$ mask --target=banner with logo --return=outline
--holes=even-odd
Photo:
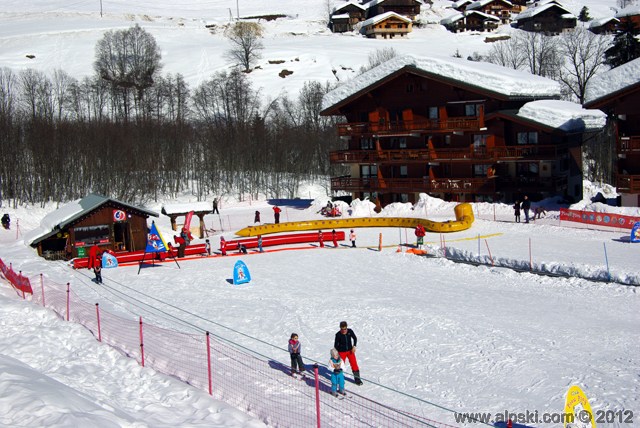
[[[593,412],[589,402],[585,394],[580,387],[574,385],[569,388],[565,402],[564,415],[574,415],[564,419],[564,427],[570,426],[573,427],[578,426],[586,428],[596,428],[596,423],[593,416]]]
[[[596,212],[583,211],[564,209],[560,208],[560,221],[569,221],[587,224],[591,224],[601,226],[621,228],[632,229],[636,222],[640,221],[639,217],[628,216],[610,213]]]
[[[640,222],[636,222],[633,227],[630,236],[630,242],[640,242]]]
[[[168,249],[167,245],[157,228],[154,221],[147,236],[147,243],[146,247],[145,252],[150,253],[166,252]]]
[[[242,284],[247,283],[251,281],[251,277],[248,268],[244,262],[239,260],[234,264],[233,277],[233,281],[234,285]]]
[[[192,218],[194,214],[194,211],[190,211],[186,216],[185,218],[185,222],[183,227],[187,230],[190,230],[190,225]]]
[[[118,210],[114,209],[113,212],[113,221],[116,222],[122,222],[126,220],[127,216],[126,217],[126,212],[122,210]]]
[[[106,269],[111,268],[115,268],[118,266],[118,262],[116,257],[108,252],[104,252],[102,256],[102,268]]]

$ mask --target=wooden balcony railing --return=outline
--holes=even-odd
[[[519,159],[542,160],[555,159],[567,150],[567,145],[528,145],[526,146],[517,146],[486,148],[437,149],[433,150],[425,149],[369,150],[355,150],[335,151],[330,153],[330,162],[335,164],[344,163],[388,163],[399,162],[403,163],[418,162],[453,161],[487,161],[514,160]]]
[[[619,142],[618,149],[618,153],[640,152],[640,136],[632,136],[630,137],[620,137]]]
[[[436,119],[417,121],[404,121],[379,123],[367,122],[343,123],[337,125],[339,136],[370,135],[376,134],[381,135],[418,132],[422,131],[427,132],[441,132],[470,131],[479,130],[481,121],[479,117],[455,117],[447,119]]]
[[[640,193],[640,175],[618,174],[616,178],[616,186],[618,192],[627,193]]]
[[[437,179],[421,178],[354,178],[347,176],[342,177],[336,177],[331,179],[331,186],[332,190],[376,192],[408,193],[415,192],[450,193],[495,193],[495,180],[486,178]]]

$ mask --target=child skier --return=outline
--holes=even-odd
[[[102,262],[101,257],[97,257],[99,258],[96,258],[93,270],[94,270],[95,278],[97,284],[102,284],[102,275],[101,277]]]
[[[340,394],[342,395],[346,395],[344,389],[345,385],[344,372],[343,374],[344,367],[344,363],[340,356],[338,351],[334,348],[330,349],[330,354],[329,369],[332,371],[331,376],[331,390],[332,395],[336,397]]]
[[[209,257],[211,254],[211,245],[209,239],[206,239],[205,242],[205,249]]]
[[[349,237],[351,242],[352,248],[355,248],[356,246],[356,234],[353,229],[352,230],[351,228]]]
[[[298,373],[304,377],[305,367],[301,355],[301,344],[298,339],[298,333],[292,333],[289,340],[288,345],[288,349],[290,354],[291,362],[291,376],[295,376],[297,370]]]

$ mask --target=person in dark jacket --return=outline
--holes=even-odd
[[[348,328],[347,321],[340,321],[340,330],[335,334],[334,347],[339,353],[342,360],[346,362],[348,360],[354,375],[354,380],[357,385],[362,385],[362,381],[360,377],[360,373],[356,357],[356,353],[357,337],[352,329]]]
[[[9,214],[5,213],[2,217],[1,221],[2,225],[5,229],[9,229],[10,227],[10,218]]]
[[[520,201],[518,200],[516,200],[514,206],[513,205],[514,210],[515,222],[520,222],[520,214],[521,216],[520,209],[521,211]]]
[[[213,203],[212,210],[212,214],[219,214],[218,203],[218,198],[214,198]]]
[[[524,212],[525,218],[525,223],[529,223],[529,211],[531,207],[531,203],[527,195],[525,195],[521,207]]]

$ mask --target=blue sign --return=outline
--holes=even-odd
[[[109,252],[104,252],[102,256],[102,268],[114,268],[118,266],[118,262],[116,257],[114,255],[107,253]]]
[[[165,242],[157,228],[154,221],[147,236],[147,243],[145,251],[146,253],[150,253],[167,252],[167,246]]]
[[[630,242],[640,242],[640,222],[635,222],[633,227],[631,231],[630,240]]]
[[[233,281],[234,285],[242,284],[247,283],[251,281],[251,277],[248,268],[244,262],[238,259],[234,266],[233,277]]]

